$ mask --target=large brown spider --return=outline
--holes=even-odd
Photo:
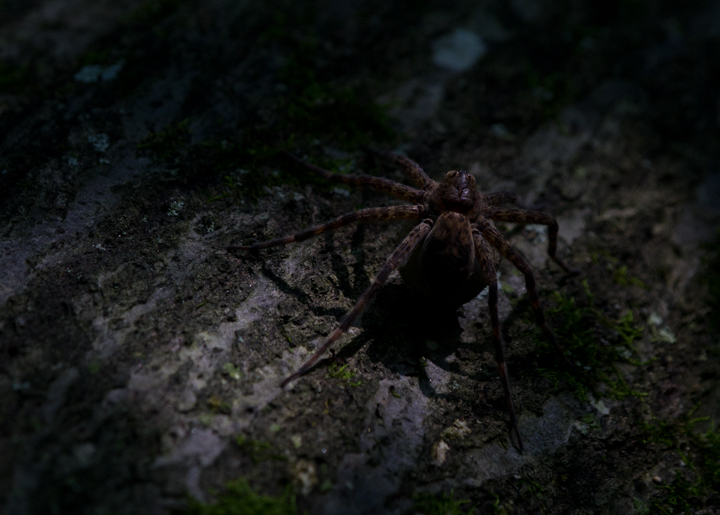
[[[413,203],[409,205],[368,208],[344,215],[330,222],[291,236],[249,246],[229,245],[226,250],[251,251],[301,241],[328,231],[337,229],[356,221],[373,221],[407,219],[420,220],[394,251],[373,281],[341,323],[318,350],[297,371],[282,382],[282,386],[307,372],[339,337],[348,329],[370,299],[387,280],[393,270],[398,268],[405,283],[422,296],[441,306],[456,308],[477,296],[485,287],[489,285],[489,306],[496,357],[513,429],[522,452],[523,446],[512,401],[498,315],[498,291],[496,271],[500,258],[497,251],[523,273],[537,324],[558,352],[564,357],[563,351],[545,320],[541,309],[532,271],[527,261],[489,221],[548,225],[548,255],[567,272],[574,273],[556,254],[558,224],[552,215],[540,212],[497,207],[504,203],[517,203],[517,195],[509,192],[486,194],[478,192],[474,177],[464,171],[449,171],[441,183],[431,180],[417,163],[404,156],[393,154],[381,155],[402,168],[419,187],[418,189],[383,178],[366,175],[337,175],[287,154],[292,159],[329,180],[357,186],[367,186]]]

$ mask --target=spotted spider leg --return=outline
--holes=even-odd
[[[371,298],[385,283],[393,270],[402,266],[417,244],[423,240],[431,230],[433,223],[432,219],[424,219],[408,234],[390,256],[383,267],[377,275],[371,285],[363,294],[335,331],[329,335],[321,347],[294,373],[288,377],[281,383],[283,387],[293,380],[306,373],[320,358],[337,339],[349,328]]]
[[[399,154],[383,152],[377,153],[389,162],[404,170],[408,176],[419,186],[424,190],[428,190],[431,189],[435,182],[427,176],[421,167],[416,162],[405,156]]]
[[[557,237],[559,229],[556,219],[552,216],[546,213],[517,209],[495,208],[490,212],[490,218],[495,221],[507,222],[523,224],[538,224],[548,226],[548,255],[560,266],[568,273],[574,275],[580,272],[578,269],[568,267],[556,254],[557,244]]]
[[[576,367],[569,361],[563,348],[559,343],[545,320],[544,315],[540,306],[534,275],[528,262],[517,250],[513,248],[506,238],[495,228],[489,224],[485,219],[477,223],[477,226],[484,238],[518,269],[525,276],[526,287],[535,316],[535,324],[540,327],[546,338],[550,341],[557,352],[571,369],[576,370]]]
[[[523,444],[517,424],[515,411],[510,391],[510,386],[501,334],[498,311],[498,288],[496,271],[491,258],[492,251],[480,232],[478,228],[473,228],[473,233],[476,255],[485,273],[489,289],[488,300],[492,330],[492,337],[501,381],[504,391],[513,430],[517,439],[519,450],[523,452]]]
[[[485,200],[488,204],[492,206],[496,206],[505,203],[511,203],[516,204],[518,201],[517,194],[513,192],[499,192],[497,193],[485,194]]]
[[[397,206],[368,208],[344,215],[334,220],[299,233],[282,238],[277,239],[248,246],[236,245],[226,246],[226,250],[232,251],[234,250],[251,251],[303,241],[309,238],[350,224],[357,221],[380,221],[419,218],[425,206],[417,205],[412,206],[406,205]]]
[[[384,178],[367,175],[344,175],[334,174],[324,169],[300,159],[289,153],[285,153],[286,156],[301,165],[328,180],[355,186],[369,186],[379,191],[413,203],[419,203],[423,201],[425,196],[425,192]]]

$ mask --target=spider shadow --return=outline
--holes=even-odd
[[[384,285],[362,317],[363,332],[339,350],[334,357],[348,359],[367,345],[366,354],[372,363],[382,363],[389,371],[406,376],[418,376],[422,393],[429,398],[457,398],[457,393],[438,393],[426,371],[425,360],[447,372],[489,384],[490,390],[484,394],[482,404],[504,410],[506,402],[496,364],[489,317],[481,316],[477,323],[481,324],[477,342],[466,343],[461,340],[460,309],[444,309],[421,300],[404,283]],[[538,377],[538,368],[563,368],[561,358],[550,348],[535,324],[530,300],[523,295],[501,321],[501,332],[511,376],[524,377]],[[477,355],[487,351],[493,354],[491,361],[482,363],[482,371],[462,370],[457,360],[447,361],[448,357],[465,348]],[[532,329],[515,335],[511,328],[516,324],[529,325]],[[328,362],[321,362],[317,366],[327,366]],[[525,339],[532,339],[529,347]],[[480,309],[487,310],[487,306],[483,304]]]
[[[456,394],[438,393],[427,375],[424,359],[444,371],[482,381],[495,379],[499,389],[500,385],[494,366],[489,367],[487,372],[471,373],[461,370],[457,361],[446,359],[464,347],[475,353],[493,351],[489,322],[484,320],[480,341],[473,343],[463,343],[460,338],[462,331],[459,320],[460,309],[447,309],[421,299],[404,284],[398,281],[383,285],[355,325],[361,325],[363,332],[342,346],[336,344],[337,352],[323,357],[311,370],[327,368],[335,359],[347,360],[367,345],[366,354],[372,363],[382,363],[388,370],[401,375],[418,377],[421,391],[427,398],[454,398]],[[327,234],[324,251],[330,256],[331,268],[338,280],[338,287],[347,298],[357,298],[371,282],[365,271],[366,257],[362,244],[366,236],[364,226],[360,225],[352,235],[352,245],[355,263],[349,265],[333,247],[333,235]],[[345,309],[324,307],[313,302],[312,298],[301,289],[290,285],[263,263],[262,273],[283,292],[294,297],[316,316],[333,315],[339,324],[347,313]],[[527,316],[530,305],[528,299],[522,299],[500,323],[506,352],[514,343],[508,332],[515,319]],[[516,373],[526,373],[533,368],[515,361],[512,365]],[[504,399],[499,397],[498,406],[504,406]],[[349,278],[352,273],[354,279],[351,285]]]
[[[367,275],[365,267],[367,256],[363,246],[366,234],[366,226],[360,223],[353,232],[349,248],[355,259],[355,263],[350,266],[334,248],[334,242],[337,236],[331,232],[326,233],[324,241],[324,252],[329,255],[332,269],[338,281],[338,287],[347,298],[356,298],[360,296],[366,287],[370,285],[372,279]],[[350,283],[350,268],[352,272],[354,286]]]
[[[299,288],[291,285],[270,269],[264,261],[261,269],[264,277],[272,281],[279,290],[286,294],[296,298],[301,303],[307,307],[315,316],[331,315],[337,318],[341,319],[346,312],[343,308],[327,308],[314,304],[310,296]]]
[[[435,391],[426,372],[424,361],[426,359],[442,369],[456,374],[461,372],[457,363],[447,361],[448,357],[466,345],[459,340],[462,330],[459,321],[459,313],[457,309],[444,309],[421,299],[402,283],[386,285],[380,290],[372,303],[362,316],[362,333],[344,346],[335,356],[344,360],[354,355],[367,345],[366,354],[372,363],[381,363],[390,371],[401,375],[419,377],[421,390],[428,397],[443,397],[447,396]]]
[[[461,328],[458,320],[459,314],[458,309],[449,310],[421,301],[405,284],[390,284],[383,286],[354,325],[361,321],[363,332],[332,354],[327,355],[307,372],[325,368],[336,359],[346,360],[357,353],[370,342],[366,352],[372,363],[382,363],[388,370],[403,375],[419,377],[422,391],[428,397],[445,396],[435,392],[425,371],[423,360],[428,359],[441,368],[454,373],[459,373],[457,365],[447,362],[447,358],[463,345],[460,340]],[[326,308],[315,304],[309,296],[299,288],[292,286],[263,263],[262,274],[276,285],[280,291],[295,298],[304,305],[316,316],[333,315],[340,322],[347,313],[343,308]],[[339,289],[350,294],[355,294],[349,283],[340,279]],[[333,271],[347,274],[347,269],[339,262],[333,262]]]
[[[355,355],[367,345],[366,354],[372,363],[381,363],[389,370],[402,376],[418,376],[422,393],[429,398],[451,398],[451,394],[437,393],[428,376],[424,363],[426,359],[444,371],[478,380],[498,380],[494,365],[487,372],[469,374],[461,371],[458,362],[448,362],[447,358],[462,348],[467,348],[475,353],[493,351],[489,323],[485,321],[481,330],[481,340],[475,343],[463,343],[460,338],[462,331],[459,321],[460,309],[446,309],[420,299],[403,282],[384,285],[358,320],[364,331],[343,346],[338,345],[334,354],[325,356],[311,370],[326,368],[335,359],[346,360]],[[511,369],[519,376],[528,374],[536,375],[537,361],[541,361],[543,366],[553,366],[557,356],[550,352],[534,356],[534,363],[525,362],[512,349],[515,342],[508,329],[518,320],[531,316],[530,301],[524,298],[513,305],[510,313],[500,322],[503,340]],[[290,285],[264,265],[261,272],[283,292],[294,297],[304,305],[316,316],[332,315],[339,323],[348,312],[341,308],[328,308],[316,305],[308,295],[299,288]],[[340,288],[350,295],[358,296],[350,284],[340,280]],[[333,266],[334,271],[343,272],[343,265],[336,261]],[[359,261],[365,262],[361,253]],[[505,402],[501,399],[497,402],[501,405]]]

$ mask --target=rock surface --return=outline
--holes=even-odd
[[[289,484],[301,510],[319,514],[429,513],[428,499],[468,500],[461,508],[477,513],[653,513],[665,509],[718,512],[718,485],[705,478],[708,428],[720,421],[718,377],[720,350],[709,292],[708,247],[720,222],[720,33],[720,9],[700,1],[673,10],[659,2],[617,3],[501,2],[267,2],[158,0],[117,2],[37,0],[0,5],[0,474],[2,513],[167,513],[187,508],[187,496],[212,504],[229,481],[244,476],[255,491],[278,497]],[[580,372],[575,377],[561,366],[534,325],[523,278],[505,261],[500,267],[500,314],[524,454],[510,436],[506,405],[496,369],[484,292],[449,317],[416,302],[395,274],[328,359],[284,390],[279,383],[302,364],[363,292],[409,226],[378,223],[343,229],[294,245],[245,254],[225,252],[226,245],[262,241],[301,230],[362,207],[398,204],[376,193],[329,186],[277,154],[286,149],[339,173],[369,173],[404,182],[402,174],[361,151],[364,145],[408,153],[436,180],[450,169],[469,169],[483,191],[517,190],[521,205],[553,213],[560,222],[559,253],[582,273],[569,279],[546,257],[547,229],[497,224],[533,266],[546,315]],[[702,488],[677,502],[678,476]]]

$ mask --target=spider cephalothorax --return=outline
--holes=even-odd
[[[445,179],[429,192],[428,199],[429,208],[433,211],[441,212],[450,211],[456,212],[467,216],[472,220],[477,219],[479,205],[478,205],[481,195],[477,189],[474,177],[463,170],[447,172]]]
[[[297,162],[330,180],[358,186],[368,186],[413,203],[409,205],[363,209],[322,225],[291,236],[249,246],[228,246],[228,250],[255,250],[300,241],[356,221],[372,221],[406,219],[418,219],[419,223],[409,233],[391,255],[374,280],[336,330],[330,334],[322,346],[293,374],[283,381],[283,385],[307,372],[339,337],[347,330],[371,298],[386,281],[393,270],[398,268],[405,283],[422,296],[446,308],[456,308],[477,296],[485,287],[489,288],[488,299],[496,357],[513,429],[521,451],[523,447],[511,397],[498,316],[498,288],[496,272],[501,256],[509,260],[525,277],[527,289],[538,325],[556,349],[562,354],[562,349],[545,321],[539,302],[533,274],[528,263],[493,225],[491,221],[548,225],[548,255],[566,271],[571,271],[556,255],[558,225],[553,217],[545,213],[498,207],[504,203],[516,203],[516,195],[508,192],[485,194],[478,191],[473,176],[464,171],[449,171],[441,183],[431,180],[417,163],[404,156],[393,154],[382,154],[388,159],[405,170],[420,189],[397,183],[383,178],[365,175],[355,176],[334,174],[291,156]]]

